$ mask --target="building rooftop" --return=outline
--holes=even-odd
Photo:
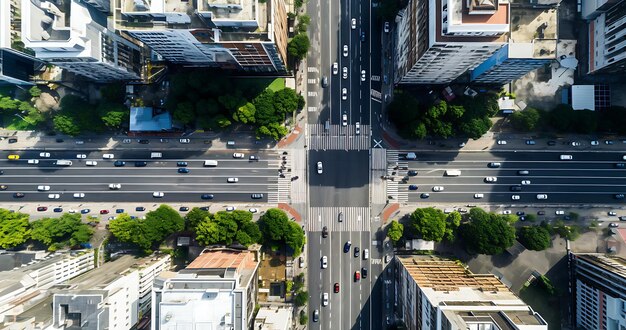
[[[582,259],[596,266],[616,275],[621,277],[626,278],[626,259],[614,255],[596,254],[588,253],[590,254],[576,254],[577,259]]]
[[[281,307],[261,307],[256,315],[253,328],[256,330],[276,330],[291,329],[291,315],[293,314],[293,310],[291,307],[287,308]]]
[[[502,3],[498,4],[498,9],[495,14],[476,15],[477,17],[469,17],[469,11],[464,0],[451,0],[446,3],[446,11],[443,10],[442,0],[431,0],[431,5],[433,1],[435,6],[429,6],[430,15],[437,18],[430,21],[432,34],[431,40],[435,42],[448,43],[453,43],[457,42],[464,43],[468,42],[485,43],[491,42],[504,43],[508,38],[505,34],[509,29],[508,20],[509,14],[509,7],[508,3]],[[444,17],[448,17],[449,23],[444,23]]]
[[[254,259],[253,252],[245,250],[237,250],[225,249],[215,250],[205,249],[193,262],[186,267],[186,269],[245,269],[254,269],[257,263]]]

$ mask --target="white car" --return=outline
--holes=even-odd
[[[343,57],[348,57],[348,47],[347,45],[343,45]]]
[[[103,159],[112,159],[114,158],[114,154],[103,154]]]
[[[444,191],[444,187],[442,186],[435,186],[431,189],[436,192]]]
[[[39,160],[35,159],[29,159],[28,162],[28,164],[39,164]]]
[[[334,62],[332,66],[332,71],[333,75],[339,74],[338,73],[338,63],[336,62]]]
[[[342,116],[342,126],[347,126],[347,120],[348,122],[347,116],[348,115],[344,113]]]
[[[607,216],[616,216],[617,214],[617,213],[613,211],[609,211],[607,214],[609,215]]]
[[[507,141],[503,140],[498,140],[497,143],[499,145],[506,145],[507,143]]]
[[[355,133],[356,135],[360,135],[360,124],[361,123],[357,122],[355,124]]]
[[[230,183],[236,183],[238,182],[238,178],[232,177],[231,177],[227,179],[227,182]]]
[[[512,200],[520,200],[520,195],[512,195]]]
[[[109,189],[113,190],[117,190],[121,189],[121,184],[117,183],[118,184],[111,183],[113,184],[109,184]]]
[[[361,81],[365,81],[366,79],[366,72],[365,70],[361,70]]]
[[[342,100],[347,100],[347,90],[346,88],[342,88]]]
[[[356,20],[357,19],[353,18],[351,20],[351,29],[354,29],[352,30],[356,29]]]
[[[329,294],[325,292],[324,294],[323,292],[322,299],[322,306],[328,306],[329,300]]]
[[[89,166],[95,166],[97,165],[97,161],[86,161],[86,165]]]
[[[39,155],[39,157],[44,158],[50,158],[51,156],[51,154],[47,152],[41,152]]]
[[[251,213],[258,213],[258,209],[254,208],[250,208],[249,211]]]
[[[83,159],[87,158],[87,155],[85,154],[77,154],[76,157],[78,159]]]
[[[564,215],[565,213],[566,212],[562,210],[559,210],[555,211],[555,214],[558,215]]]
[[[570,144],[575,147],[577,146],[581,146],[581,143],[577,141],[572,141]]]
[[[348,71],[347,67],[343,67],[342,70],[342,77],[343,79],[347,79],[348,75]]]
[[[48,199],[58,199],[60,198],[60,194],[49,194],[48,197]]]
[[[246,156],[242,153],[233,153],[233,158],[240,159],[244,158]]]
[[[547,194],[537,194],[536,197],[539,200],[546,200],[548,198]]]
[[[597,146],[599,145],[599,141],[595,140],[593,140],[592,142],[591,140],[591,145],[593,146]]]
[[[521,185],[530,185],[531,183],[531,181],[529,180],[523,180],[522,182],[521,180]]]
[[[318,174],[322,174],[323,172],[323,165],[321,161],[318,161],[317,164],[317,172]]]
[[[364,249],[363,252],[363,259],[366,260],[369,258],[369,251],[368,249]]]
[[[42,185],[38,186],[38,191],[48,191],[50,190],[50,186]]]
[[[164,197],[164,193],[162,192],[153,192],[152,196],[155,198],[160,198]]]
[[[384,22],[384,31],[385,33],[389,33],[390,31],[390,26],[389,22]]]
[[[76,213],[76,210],[72,209],[69,209],[68,212],[69,213],[74,214],[72,213]]]
[[[84,198],[85,196],[85,194],[83,193],[74,193],[73,196],[75,198]]]
[[[182,138],[183,139],[179,139],[179,143],[184,144],[188,144],[190,143],[190,139]]]
[[[487,177],[483,180],[485,180],[485,182],[491,182],[489,183],[497,182],[497,177]]]
[[[322,259],[322,269],[326,269],[328,266],[328,260],[327,256],[323,256]]]
[[[227,208],[226,206],[226,211],[232,212],[232,211],[236,210],[236,207],[234,206],[228,206]]]
[[[504,215],[508,215],[512,213],[512,211],[510,210],[503,210],[502,213]]]

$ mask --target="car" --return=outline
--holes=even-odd
[[[114,184],[116,183],[112,183],[108,185],[109,189],[112,190],[117,190],[121,189],[121,185],[120,183]]]
[[[366,81],[366,72],[365,70],[361,70],[361,81],[364,81],[362,82]]]
[[[499,168],[501,165],[501,163],[497,162],[490,162],[492,163],[488,163],[488,167],[491,168]]]
[[[619,219],[621,221],[626,221],[626,216],[620,216]]]
[[[87,155],[85,154],[77,154],[76,157],[78,159],[83,159],[87,158]]]
[[[349,239],[344,245],[343,253],[344,251],[344,253],[348,253],[351,247],[351,242]]]
[[[143,167],[147,166],[147,162],[145,161],[136,161],[134,164],[135,167]]]
[[[555,213],[555,215],[564,215],[565,213],[565,211],[561,210],[556,210]]]
[[[537,194],[536,197],[539,200],[546,200],[548,198],[547,194]]]
[[[180,206],[182,207],[179,207],[179,211],[181,212],[185,212],[189,211],[189,207],[184,206]]]
[[[186,138],[181,138],[180,140],[179,138],[179,143],[184,144],[188,144],[192,141],[190,139]]]
[[[226,209],[226,211],[231,212],[237,209],[236,208],[235,206],[227,206]]]
[[[178,173],[182,173],[185,174],[190,172],[190,170],[189,169],[185,167],[180,167],[182,168],[178,168],[177,171]]]
[[[619,224],[617,223],[609,223],[608,227],[611,228],[615,228],[619,227]]]
[[[164,197],[164,193],[162,192],[153,192],[152,196],[155,198],[160,198]]]
[[[18,141],[18,139],[16,138],[10,138],[9,137],[8,142],[12,144],[13,143],[17,143]]]
[[[500,145],[506,145],[507,143],[507,141],[505,140],[497,140],[497,144]]]
[[[48,199],[58,199],[60,198],[60,194],[48,194]]]
[[[525,214],[525,212],[523,211],[517,211],[516,214],[518,216],[524,216]]]
[[[360,251],[359,247],[355,247],[354,250],[354,257],[357,258],[360,256]]]
[[[334,293],[339,293],[340,291],[340,287],[339,283],[334,283]]]
[[[126,162],[118,160],[114,162],[114,166],[117,167],[122,167],[126,165]]]
[[[322,229],[322,237],[325,238],[328,236],[328,230],[327,226],[324,226]]]
[[[616,216],[617,214],[617,213],[613,211],[609,211],[608,213],[607,211],[608,216]]]
[[[529,171],[527,170],[520,170],[516,173],[519,175],[529,175]]]
[[[238,182],[238,178],[232,177],[228,178],[227,177],[227,182],[230,183],[236,183]]]
[[[624,194],[615,194],[614,197],[616,199],[624,199]]]
[[[526,217],[525,216],[521,216],[517,219],[520,221],[525,221],[526,219]]]
[[[431,189],[435,192],[437,192],[444,191],[444,187],[442,186],[435,186]]]
[[[74,193],[73,196],[73,198],[81,199],[85,197],[85,194],[83,193]]]
[[[250,155],[249,157],[249,161],[260,161],[260,157],[256,155]]]
[[[504,215],[508,215],[512,213],[512,211],[510,210],[503,210],[502,213]]]
[[[86,166],[95,166],[97,165],[97,161],[86,161]]]
[[[362,275],[362,279],[363,277],[364,279],[367,278],[368,274],[368,269],[365,267],[364,266],[361,270]]]
[[[361,42],[365,42],[366,38],[366,36],[365,31],[361,30],[360,37]]]
[[[356,20],[357,19],[353,18],[351,20],[351,29],[354,29],[352,30],[356,29]]]
[[[347,88],[342,88],[342,100],[347,100]],[[345,124],[344,126],[346,126]]]
[[[8,188],[8,186],[6,185],[0,185],[0,190],[7,190]]]
[[[313,313],[313,318],[312,316],[313,322],[318,322],[319,320],[319,310],[317,309],[315,309]]]
[[[560,155],[560,160],[573,160],[573,156],[571,155]]]
[[[363,259],[365,260],[369,259],[369,251],[368,249],[364,249],[363,252]]]
[[[615,166],[617,168],[626,168],[626,163],[616,163]]]
[[[348,121],[347,114],[344,113],[342,116],[342,126],[345,126],[343,127],[347,126]]]
[[[531,183],[531,181],[529,180],[522,180],[521,183],[521,185],[530,185]]]
[[[326,269],[328,265],[328,260],[327,256],[323,256],[321,260],[321,263],[322,269]]]
[[[356,122],[355,125],[355,133],[356,135],[360,135],[360,122]]]
[[[459,146],[457,147],[462,148],[466,146],[466,143],[464,142],[462,142],[457,145]]]
[[[429,196],[429,193],[422,193],[420,196],[420,198],[425,199],[429,198],[430,194]]]
[[[109,214],[109,211],[105,209],[101,210],[98,212],[103,215],[105,214]]]
[[[360,271],[355,271],[354,278],[354,280],[355,282],[359,281],[361,276]]]
[[[74,209],[70,209],[69,208],[68,213],[73,214],[77,212],[78,211]]]
[[[254,208],[250,208],[249,211],[251,213],[258,213],[258,209]]]
[[[122,143],[124,144],[128,144],[132,143],[132,140],[130,139],[123,139]]]
[[[22,198],[26,195],[25,194],[20,192],[17,192],[13,194],[13,197],[16,198]]]
[[[526,145],[534,145],[537,143],[533,140],[526,140]]]
[[[538,210],[537,215],[545,215],[545,211],[539,211]]]
[[[39,206],[41,207],[37,207],[37,211],[44,212],[42,211],[47,211],[48,208],[43,206]]]
[[[57,207],[59,208],[55,208],[54,207],[53,212],[58,213],[59,213],[63,212],[63,208],[61,208]]]
[[[139,138],[138,143],[143,144],[149,144],[150,141],[146,139],[140,139]]]
[[[37,187],[37,190],[40,191],[48,191],[50,190],[50,186],[45,185],[41,185]]]
[[[37,159],[30,159],[26,162],[29,164],[39,164],[39,160]]]
[[[418,171],[416,170],[409,170],[407,173],[408,176],[414,176],[418,175]]]
[[[418,190],[418,186],[416,185],[409,185],[408,188],[410,190]]]
[[[548,147],[549,146],[554,146],[556,145],[556,141],[551,141],[553,140],[547,142]]]
[[[512,195],[511,198],[513,200],[520,200],[520,195]]]
[[[90,213],[90,209],[83,209],[79,212],[82,214],[86,214]]]
[[[140,212],[142,212],[146,210],[145,207],[141,206],[139,206],[135,208],[135,211]]]
[[[15,154],[11,154],[9,155],[8,156],[8,160],[19,160],[20,158],[20,156]]]
[[[0,170],[0,175],[3,175],[4,173],[4,171],[2,170]]]
[[[39,155],[39,157],[44,158],[50,158],[51,156],[52,155],[48,152],[41,152]]]
[[[252,195],[251,193],[251,198],[254,199],[261,199],[265,196],[261,193],[253,193]]]
[[[572,141],[570,144],[570,145],[575,147],[577,146],[581,146],[581,143],[577,141]]]
[[[124,213],[124,209],[117,209],[114,211],[118,214]]]
[[[343,212],[340,211],[338,214],[338,222],[343,222],[344,217]]]
[[[343,79],[347,79],[348,75],[348,71],[347,67],[343,67],[342,70],[342,77]]]
[[[347,45],[343,45],[343,57],[348,57],[348,47]]]
[[[332,74],[334,75],[338,74],[338,63],[336,62],[334,62],[332,66]]]
[[[615,143],[611,140],[606,140],[603,142],[607,145],[612,145]]]
[[[114,154],[103,154],[103,159],[114,159],[114,157],[115,159]]]
[[[322,174],[323,172],[323,165],[321,161],[318,161],[317,164],[317,172],[318,174]]]
[[[497,182],[497,177],[485,177],[484,181],[487,182],[491,183],[496,182]]]
[[[214,197],[214,195],[212,194],[202,194],[201,197],[201,199],[207,200],[215,198]]]
[[[246,156],[242,153],[233,153],[233,158],[237,159],[241,159],[245,157]]]
[[[482,199],[484,196],[484,194],[480,193],[475,193],[474,195],[474,199]]]
[[[595,140],[594,140],[589,143],[593,146],[597,146],[599,145],[599,141]]]
[[[390,31],[390,26],[389,22],[384,22],[384,31],[385,33],[389,33]]]

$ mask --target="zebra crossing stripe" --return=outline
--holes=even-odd
[[[370,207],[311,207],[309,210],[309,215],[308,219],[312,219],[307,224],[307,231],[321,231],[323,227],[327,227],[329,232],[364,231],[370,231]],[[343,221],[339,222],[339,215],[341,211]]]

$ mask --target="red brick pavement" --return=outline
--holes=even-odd
[[[292,143],[299,137],[301,132],[302,132],[302,128],[298,125],[297,124],[292,133],[291,133],[279,141],[277,145],[278,148],[284,148],[288,146]]]
[[[302,218],[300,214],[288,204],[284,203],[279,203],[278,206],[278,208],[283,210],[287,212],[291,217],[295,219],[296,222],[301,222],[302,220]]]

